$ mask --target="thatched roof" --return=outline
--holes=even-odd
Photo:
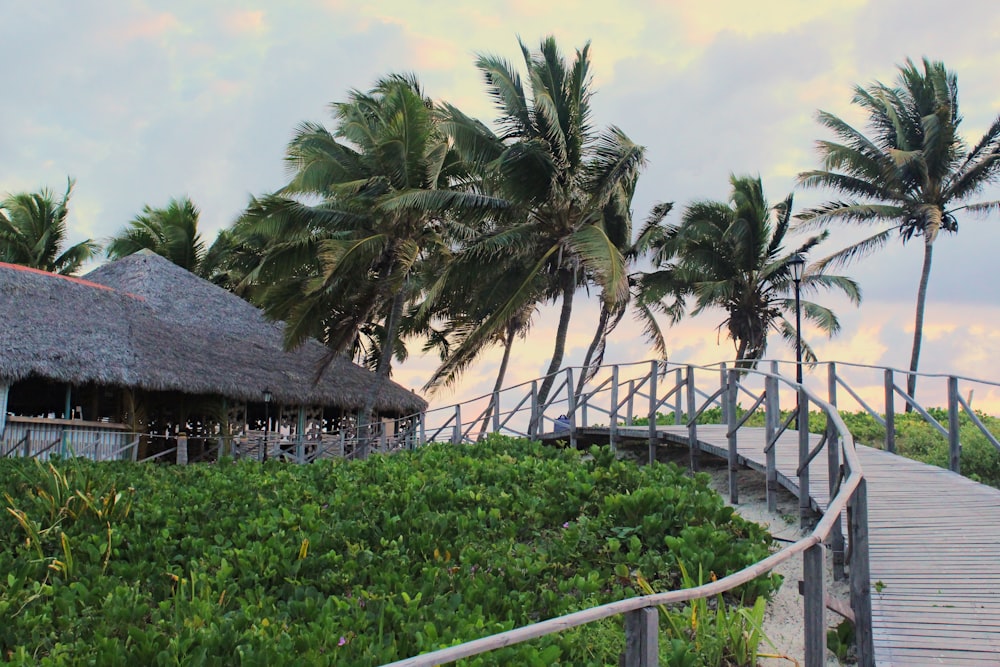
[[[318,404],[354,409],[360,408],[375,375],[344,358],[335,360],[317,383],[313,382],[318,365],[327,349],[313,340],[290,352],[283,351],[283,325],[269,322],[253,305],[154,254],[144,251],[102,266],[79,280],[0,263],[0,310],[5,316],[0,328],[0,379],[10,382],[33,375],[78,385],[87,383],[220,396],[259,403],[265,387],[273,393],[275,401],[288,404]],[[382,388],[376,408],[382,413],[409,414],[427,407],[425,400],[392,381]]]

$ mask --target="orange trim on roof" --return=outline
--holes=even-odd
[[[125,295],[138,300],[145,301],[142,296],[120,291],[108,286],[73,276],[68,276],[54,273],[22,265],[0,262],[0,268],[4,268],[22,272],[38,274],[44,276],[56,278],[73,282],[88,287],[95,288]]]

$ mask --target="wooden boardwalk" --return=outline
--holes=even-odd
[[[881,666],[902,667],[1000,665],[1000,490],[981,485],[952,472],[860,445],[858,452],[868,484],[873,626],[876,663]],[[798,495],[798,432],[786,431],[776,446],[779,484]],[[765,470],[763,429],[743,428],[739,430],[739,463],[761,472]],[[810,494],[816,507],[824,510],[829,499],[826,455],[822,452],[810,466]],[[726,426],[698,425],[697,432],[702,451],[725,458],[727,454]],[[660,437],[665,441],[687,446],[688,430],[681,426],[659,428]],[[645,438],[648,430],[621,428],[618,433],[623,437]],[[820,441],[815,435],[811,447]],[[587,434],[598,429],[584,429]]]

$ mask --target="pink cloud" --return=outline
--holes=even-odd
[[[119,28],[117,36],[125,41],[163,37],[164,35],[181,27],[181,22],[172,14],[168,12],[156,14],[142,17],[127,23]]]
[[[246,10],[244,11],[235,11],[227,13],[223,18],[223,25],[230,33],[239,34],[259,34],[267,30],[264,12],[259,10],[257,11]]]

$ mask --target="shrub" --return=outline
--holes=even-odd
[[[679,586],[681,567],[724,576],[768,555],[772,540],[761,528],[735,517],[701,475],[692,479],[673,465],[634,466],[596,450],[589,460],[575,452],[497,437],[477,446],[431,445],[417,452],[348,463],[337,461],[302,466],[246,462],[178,467],[68,460],[44,467],[25,460],[0,460],[0,473],[8,507],[0,522],[0,656],[14,664],[284,664],[377,665],[638,593],[633,580],[621,572],[639,571],[660,591]],[[488,654],[465,664],[616,664],[623,640],[613,623],[602,632],[615,640],[596,642],[589,631],[569,632]],[[749,600],[772,591],[779,580],[764,577],[743,589]]]

